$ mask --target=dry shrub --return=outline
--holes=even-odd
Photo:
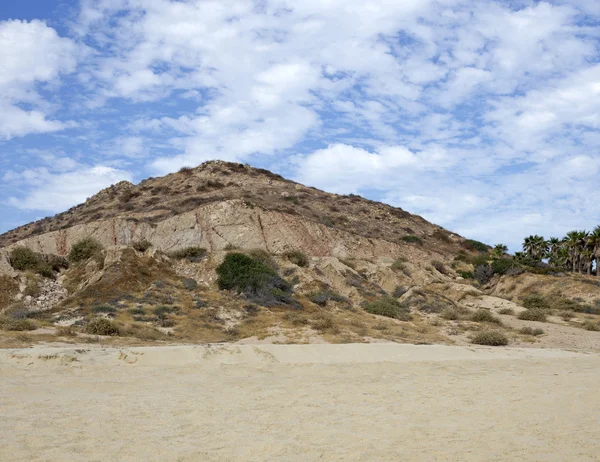
[[[504,315],[514,315],[514,310],[510,308],[503,308],[498,311],[499,314]]]
[[[506,346],[509,342],[508,338],[503,333],[496,331],[487,331],[485,332],[481,332],[475,335],[472,340],[473,344],[493,346]]]
[[[117,336],[121,334],[121,330],[116,324],[109,320],[104,318],[95,318],[88,322],[85,328],[85,332],[89,334],[96,335],[113,336]]]
[[[0,316],[0,329],[11,331],[28,331],[35,330],[37,326],[32,320],[24,318],[18,319],[6,316]]]
[[[522,334],[529,335],[538,336],[544,334],[544,330],[540,328],[532,328],[527,326],[522,328],[518,331]]]
[[[522,320],[533,321],[546,322],[546,314],[543,310],[537,309],[529,309],[520,313],[517,317]]]
[[[582,327],[584,329],[590,331],[600,331],[600,323],[589,320],[587,320],[583,322]]]
[[[474,322],[485,322],[490,323],[501,324],[500,319],[496,318],[489,310],[481,309],[472,314],[470,320]]]

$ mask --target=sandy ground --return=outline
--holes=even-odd
[[[107,349],[87,345],[77,349],[38,348],[0,351],[0,461],[74,460],[97,461],[129,460],[230,461],[343,461],[583,461],[600,460],[600,392],[600,355],[553,350],[373,344],[369,345],[270,345],[186,346]]]

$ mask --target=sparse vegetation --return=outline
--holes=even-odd
[[[68,258],[70,262],[76,263],[89,260],[91,258],[98,255],[103,250],[103,246],[96,240],[92,238],[86,238],[74,243],[70,251]]]
[[[111,321],[107,319],[103,318],[94,318],[89,321],[85,327],[85,332],[92,335],[117,336],[121,334],[121,331],[117,325]]]
[[[587,320],[582,323],[582,328],[589,331],[600,331],[600,324],[597,322],[589,320]]]
[[[476,251],[482,253],[486,253],[490,250],[489,246],[479,241],[471,239],[466,239],[462,244],[463,247],[468,250],[472,251]]]
[[[299,251],[289,251],[283,254],[284,258],[285,258],[292,263],[300,267],[309,267],[309,260],[307,256],[303,252]]]
[[[377,315],[384,316],[404,321],[410,321],[412,318],[409,309],[404,307],[395,299],[388,296],[385,296],[375,300],[364,304],[363,308],[366,312]]]
[[[481,309],[471,315],[471,321],[476,322],[483,322],[490,323],[501,324],[500,319],[496,318],[489,310]]]
[[[412,243],[420,245],[424,244],[422,238],[419,237],[414,235],[406,235],[401,238],[402,240],[403,241],[407,243]]]
[[[543,310],[537,309],[528,309],[518,314],[518,319],[530,321],[534,321],[545,322],[546,320],[546,314]]]
[[[28,331],[35,330],[36,326],[35,322],[29,319],[23,318],[18,319],[13,317],[6,316],[2,315],[4,316],[0,316],[0,329],[8,331]]]
[[[521,328],[519,332],[522,334],[527,335],[537,336],[542,335],[544,334],[544,330],[540,328],[533,328],[528,326],[524,326],[526,327]]]
[[[503,346],[508,345],[509,341],[507,337],[503,333],[496,331],[484,331],[476,334],[473,338],[471,342],[474,344],[492,346]]]
[[[132,246],[136,251],[140,252],[144,252],[148,250],[153,245],[147,240],[143,240],[139,241],[133,241]]]
[[[407,292],[408,290],[407,288],[397,285],[392,293],[392,296],[395,298],[399,298]]]
[[[438,260],[434,260],[433,262],[432,260],[432,266],[439,272],[444,275],[448,275],[448,271],[446,267],[442,262]]]
[[[498,311],[498,314],[505,315],[514,315],[514,310],[510,308],[503,308]]]
[[[191,262],[200,262],[206,255],[208,251],[204,248],[193,246],[183,248],[169,253],[168,256],[174,259],[181,260],[185,259]]]
[[[307,298],[312,302],[320,306],[326,306],[329,301],[350,304],[349,300],[337,293],[333,291],[329,290],[323,290],[309,294]]]
[[[458,271],[456,271],[459,276],[465,279],[473,279],[474,277],[474,275],[472,271],[456,270]]]

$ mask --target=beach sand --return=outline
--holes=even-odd
[[[332,461],[600,461],[600,355],[545,349],[480,348],[433,345],[363,344],[357,345],[229,345],[126,348],[118,349],[87,345],[65,348],[36,347],[25,350],[0,350],[0,460],[5,461],[135,461]]]

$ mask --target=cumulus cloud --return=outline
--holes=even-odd
[[[74,124],[48,119],[44,111],[33,109],[37,106],[43,105],[40,97],[36,90],[36,83],[53,81],[62,73],[72,72],[75,68],[77,47],[73,41],[59,36],[55,30],[38,20],[28,21],[11,20],[0,22],[0,94],[0,137],[6,139],[31,133],[40,133],[57,131]]]
[[[83,167],[76,170],[57,174],[53,174],[45,169],[39,169],[35,171],[28,170],[21,173],[22,180],[32,186],[25,197],[20,198],[12,197],[8,199],[9,204],[22,209],[52,212],[54,213],[63,211],[82,202],[100,190],[120,181],[131,181],[132,177],[128,172],[104,166]]]
[[[327,1],[255,0],[84,0],[67,40],[40,21],[0,23],[0,41],[13,36],[0,52],[10,64],[0,74],[0,89],[11,89],[0,100],[0,138],[61,130],[77,111],[80,137],[58,142],[85,165],[133,165],[146,173],[166,173],[213,158],[248,161],[275,167],[298,180],[336,192],[364,193],[400,206],[454,230],[490,242],[505,240],[514,249],[522,235],[547,230],[558,235],[572,227],[591,227],[600,210],[590,194],[598,170],[600,66],[597,46],[599,10],[594,0],[558,0],[551,2],[520,2],[449,0],[333,0]],[[49,92],[68,102],[56,113],[40,86],[75,70],[76,96],[53,89]],[[52,171],[47,179],[51,183],[65,173]],[[91,50],[79,62],[82,48]]]

